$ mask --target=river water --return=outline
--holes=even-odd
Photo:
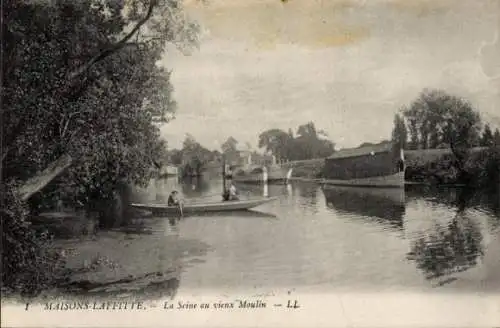
[[[179,293],[202,294],[206,292],[231,293],[252,292],[256,295],[264,295],[280,291],[307,292],[359,291],[363,292],[412,291],[436,293],[452,292],[500,292],[500,195],[471,195],[460,189],[434,190],[414,187],[403,190],[392,189],[322,188],[315,183],[294,182],[289,185],[250,186],[237,185],[242,198],[265,195],[278,197],[277,201],[262,205],[249,212],[187,216],[181,219],[143,215],[132,219],[129,227],[116,231],[101,231],[95,238],[61,241],[59,245],[67,250],[68,267],[78,271],[71,277],[72,284],[63,291],[88,295],[121,296],[139,295],[147,298],[172,297]],[[151,182],[149,187],[136,191],[133,200],[137,202],[165,202],[171,189],[179,190],[187,202],[219,200],[222,186],[218,179],[199,179],[182,183],[173,178]]]

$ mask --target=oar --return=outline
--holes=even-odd
[[[179,206],[180,212],[181,217],[183,217],[183,206],[182,202],[179,202]]]
[[[183,217],[183,199],[179,199],[178,202],[178,207],[180,212],[180,216]]]

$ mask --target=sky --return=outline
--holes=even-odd
[[[174,96],[178,104],[176,118],[160,129],[170,148],[180,148],[187,132],[208,149],[217,149],[230,135],[242,145],[249,143],[256,148],[259,133],[271,128],[296,131],[297,127],[310,121],[326,132],[337,148],[355,147],[364,142],[376,142],[390,138],[395,113],[416,98],[424,88],[438,88],[468,99],[482,115],[482,119],[500,128],[500,0],[289,0],[285,2],[278,0],[185,0],[186,14],[201,26],[200,47],[186,55],[172,48],[168,49],[162,62],[172,73]]]

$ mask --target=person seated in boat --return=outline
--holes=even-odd
[[[239,200],[238,193],[238,192],[234,184],[231,184],[229,190],[229,200]]]
[[[171,192],[167,201],[167,205],[170,207],[176,207],[180,210],[179,211],[180,216],[183,216],[183,202],[178,196],[178,192],[175,190]]]
[[[227,188],[226,189],[223,195],[223,200],[226,201],[230,201],[239,200],[238,194],[239,194],[236,188],[233,183],[230,183],[229,187]]]
[[[230,196],[229,191],[229,189],[227,189],[223,192],[222,197],[223,201],[228,201],[230,197],[229,194]]]
[[[180,201],[178,197],[178,191],[175,190],[171,192],[168,198],[167,203],[168,206],[178,206],[180,205]]]
[[[233,170],[232,172],[231,166],[227,166],[225,171],[226,173],[225,172],[226,176],[226,179],[232,179],[233,175]]]

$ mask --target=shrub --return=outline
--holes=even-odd
[[[489,148],[474,148],[470,150],[464,165],[464,172],[460,172],[456,165],[456,160],[451,151],[447,149],[433,149],[404,152],[407,157],[405,179],[412,181],[425,181],[440,184],[466,183],[474,187],[484,188],[489,187],[497,187],[500,182],[500,148],[491,147]]]
[[[473,168],[471,168],[472,173],[475,178],[476,186],[484,188],[500,189],[500,147],[492,147],[485,150],[481,155],[476,158]]]
[[[13,187],[11,184],[4,196],[4,202],[2,208],[0,208],[2,220],[2,246],[3,248],[1,260],[2,272],[1,271],[2,293],[8,295],[13,293],[30,296],[34,295],[54,284],[63,266],[63,260],[59,253],[51,249],[51,237],[45,232],[38,233],[32,228],[27,220],[29,213],[27,205],[20,200],[13,192]]]

